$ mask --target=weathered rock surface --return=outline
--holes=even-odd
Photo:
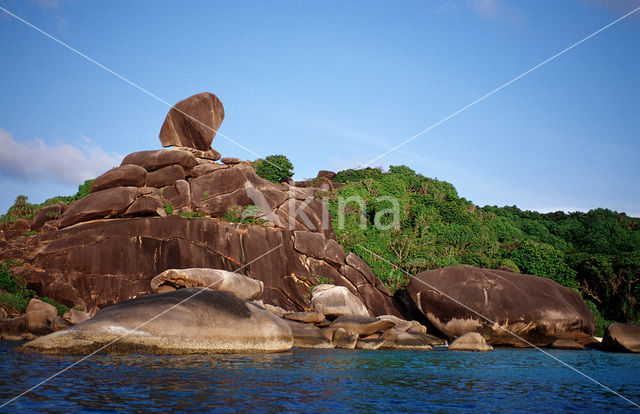
[[[284,315],[288,313],[285,309],[281,308],[281,307],[268,304],[264,304],[264,308],[268,311],[275,315],[279,317],[284,317]]]
[[[320,233],[305,231],[295,231],[295,241],[294,248],[301,253],[316,258],[321,259],[325,259],[325,248],[326,242],[324,236]]]
[[[323,314],[316,312],[294,312],[292,313],[288,313],[284,314],[284,318],[289,320],[306,323],[319,323],[325,320],[325,318]]]
[[[382,348],[385,342],[385,340],[381,338],[371,339],[367,339],[359,338],[356,344],[356,348],[358,349],[375,350]]]
[[[174,184],[179,180],[185,180],[185,171],[183,167],[179,165],[169,165],[171,166],[164,167],[148,174],[147,181],[147,186],[159,188]]]
[[[573,340],[563,339],[559,339],[550,344],[549,347],[553,349],[577,350],[584,350],[585,348],[584,346],[577,342]]]
[[[62,215],[59,220],[59,227],[63,228],[85,221],[96,219],[107,218],[123,212],[130,206],[138,195],[138,188],[130,187],[116,187],[90,194],[86,197],[71,204]]]
[[[492,351],[493,347],[487,344],[484,338],[479,333],[473,332],[468,332],[455,339],[449,346],[449,350],[454,351],[477,351],[481,352]]]
[[[301,348],[334,348],[334,344],[323,335],[321,329],[311,324],[299,322],[292,320],[285,319],[291,329],[293,337],[293,346]]]
[[[229,166],[225,165],[218,164],[212,163],[207,163],[205,164],[200,164],[192,168],[189,173],[193,178],[197,178],[211,173],[217,170],[229,168]]]
[[[291,329],[285,321],[246,301],[238,299],[230,293],[190,288],[162,294],[149,295],[114,305],[104,309],[93,318],[74,327],[38,338],[22,346],[20,350],[53,354],[87,354],[98,350],[111,342],[116,341],[99,352],[119,353],[142,352],[156,354],[219,353],[252,352],[277,352],[289,350],[293,344]]]
[[[182,149],[167,149],[163,150],[151,150],[135,152],[128,155],[122,161],[121,165],[136,165],[142,167],[148,172],[152,172],[171,165],[179,165],[185,169],[189,169],[198,165],[196,158],[190,151]]]
[[[191,211],[191,200],[192,202],[190,187],[188,182],[184,180],[178,180],[173,185],[165,187],[161,189],[163,199],[176,210],[186,209]]]
[[[58,315],[55,307],[38,299],[35,298],[30,301],[24,314],[14,317],[8,317],[8,315],[0,319],[0,339],[7,340],[30,340],[39,335],[45,335],[58,328]]]
[[[267,304],[279,307],[289,312],[311,310],[313,306],[308,299],[309,288],[316,283],[316,275],[329,277],[342,286],[340,295],[350,298],[349,305],[339,301],[326,302],[328,307],[338,305],[340,311],[335,315],[353,313],[353,309],[367,315],[369,311],[362,303],[355,285],[363,282],[340,272],[340,268],[327,262],[304,256],[294,249],[294,231],[258,226],[247,226],[204,218],[144,217],[86,222],[43,235],[12,239],[4,249],[0,249],[0,259],[11,258],[28,264],[12,270],[19,275],[41,296],[50,297],[70,307],[82,306],[90,313],[108,305],[153,292],[149,281],[167,269],[208,268],[233,271],[246,265],[239,273],[264,283],[263,301]],[[388,308],[393,306],[392,297],[386,296],[387,306],[370,309],[373,314],[388,314]]]
[[[43,311],[39,310],[36,310],[28,312],[24,315],[25,320],[26,330],[32,332],[39,334],[42,334],[51,332],[49,325],[49,321],[47,317],[47,313]]]
[[[42,225],[41,233],[44,234],[50,233],[58,230],[58,221],[56,220],[52,220],[45,222],[43,226]]]
[[[63,203],[58,204],[44,207],[39,210],[35,215],[30,225],[30,230],[40,232],[46,223],[52,220],[57,220],[67,206]]]
[[[227,164],[231,165],[235,164],[239,164],[243,162],[240,158],[232,157],[225,157],[220,159],[220,160],[223,164]]]
[[[159,197],[152,195],[147,195],[137,198],[121,215],[124,217],[141,217],[152,216],[167,217],[163,202]]]
[[[397,317],[392,315],[380,315],[378,319],[392,322],[395,324],[394,328],[404,332],[420,333],[427,334],[427,328],[416,321],[408,321]]]
[[[212,142],[224,118],[224,109],[220,100],[214,94],[203,92],[180,101],[171,108],[162,126],[159,137],[163,147],[171,146],[188,147],[204,151],[209,150]]]
[[[325,178],[329,180],[333,180],[336,176],[337,175],[335,172],[326,170],[320,170],[317,175],[318,178]]]
[[[395,328],[391,328],[384,332],[381,337],[384,343],[380,346],[384,349],[403,349],[426,350],[432,350],[434,345],[441,345],[445,343],[443,339],[430,335],[414,332],[406,332]]]
[[[115,187],[141,187],[145,186],[147,179],[147,170],[140,166],[136,165],[122,165],[106,172],[97,178],[90,186],[90,192],[93,193]]]
[[[32,312],[42,312],[45,317],[45,321],[51,321],[58,316],[57,309],[52,305],[43,301],[34,298],[30,300],[27,306],[25,314],[28,314]]]
[[[378,331],[385,331],[395,326],[394,322],[387,320],[383,320],[366,316],[352,315],[344,315],[338,317],[330,326],[337,328],[342,328],[351,333],[356,333],[360,336],[366,336],[374,333]]]
[[[201,160],[207,162],[221,160],[221,154],[217,151],[211,148],[207,151],[203,151],[184,147],[186,149],[190,151],[198,160],[199,165]]]
[[[349,291],[346,287],[330,285],[319,285],[314,288],[311,293],[311,304],[313,311],[321,313],[330,318],[334,318],[344,315],[351,315],[370,316],[369,312],[361,300]]]
[[[0,233],[4,239],[11,239],[22,235],[26,232],[29,232],[31,226],[29,221],[23,219],[19,219],[11,222],[0,223]]]
[[[49,327],[52,332],[55,332],[66,329],[74,325],[62,317],[58,316],[52,321],[51,322]]]
[[[437,329],[450,338],[456,338],[468,332],[478,332],[491,344],[518,346],[530,346],[510,333],[511,332],[536,346],[545,346],[558,339],[578,340],[591,338],[595,329],[594,319],[586,305],[575,292],[549,279],[503,271],[477,268],[472,266],[463,265],[419,273],[408,285],[407,290],[421,311]],[[482,318],[468,308],[495,322],[498,326]]]
[[[92,315],[87,312],[82,311],[74,309],[71,309],[65,313],[62,317],[69,322],[74,325],[76,325],[90,319]]]
[[[25,315],[21,315],[17,317],[9,318],[0,320],[0,339],[5,340],[9,340],[13,341],[20,340],[29,340],[34,338],[34,335],[30,333],[26,330],[26,324]]]
[[[358,342],[359,337],[357,333],[351,333],[343,328],[336,328],[333,332],[332,342],[336,348],[349,349],[355,349]]]
[[[205,287],[212,290],[228,292],[240,299],[247,300],[254,300],[261,296],[264,290],[264,283],[240,274],[219,269],[201,268],[188,268],[186,269],[169,269],[161,273],[152,279],[150,283],[151,289],[156,294],[163,285],[168,285],[174,289],[197,287],[201,288]]]
[[[601,348],[606,351],[617,352],[625,352],[640,353],[640,324],[634,323],[613,323],[607,327],[604,334]]]

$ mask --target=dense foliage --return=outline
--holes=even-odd
[[[293,176],[293,165],[287,157],[283,155],[271,155],[262,159],[258,159],[252,163],[257,175],[272,182],[280,183],[288,179]]]
[[[386,172],[372,168],[339,172],[334,181],[346,184],[329,196],[329,206],[337,239],[346,251],[353,251],[363,257],[392,292],[404,287],[411,275],[429,269],[460,264],[468,264],[486,268],[508,267],[518,272],[547,277],[578,291],[590,307],[600,326],[605,320],[640,321],[640,220],[603,209],[592,210],[587,213],[557,213],[542,214],[511,207],[486,206],[481,208],[459,196],[451,184],[422,176],[404,166],[392,167]],[[382,196],[391,196],[398,200],[398,223],[391,223],[393,203]],[[393,226],[387,230],[380,229],[385,223]],[[365,208],[357,201],[360,197],[365,203]]]
[[[6,260],[0,263],[0,306],[12,310],[17,311],[21,313],[25,311],[30,300],[33,296],[34,292],[26,287],[26,283],[11,271],[11,266],[17,265],[17,263],[9,260]]]

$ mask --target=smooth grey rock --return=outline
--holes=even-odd
[[[107,307],[99,312],[91,319],[71,328],[38,338],[23,345],[20,349],[25,352],[37,352],[49,354],[86,354],[97,351],[108,353],[187,354],[198,353],[224,353],[277,352],[289,350],[293,344],[292,332],[287,322],[249,302],[237,298],[230,293],[188,288],[162,294],[148,295]]]

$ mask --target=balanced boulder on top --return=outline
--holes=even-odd
[[[171,146],[188,147],[203,151],[209,150],[214,137],[224,118],[224,109],[222,103],[215,95],[208,92],[203,92],[180,101],[170,110],[162,126],[159,137],[163,147]]]

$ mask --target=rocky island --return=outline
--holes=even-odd
[[[321,171],[315,179],[300,183],[270,181],[257,174],[255,165],[233,157],[224,157],[210,146],[225,116],[221,101],[212,93],[201,93],[177,103],[169,112],[160,131],[161,145],[169,149],[139,151],[126,156],[120,166],[108,171],[91,183],[89,195],[69,203],[60,203],[41,208],[32,219],[0,223],[0,259],[13,260],[11,270],[41,297],[48,297],[72,309],[61,318],[54,306],[33,298],[23,315],[6,315],[0,322],[2,339],[32,340],[21,346],[23,351],[63,354],[99,352],[140,352],[161,354],[239,352],[280,352],[295,347],[365,349],[431,349],[451,343],[450,350],[490,351],[495,346],[566,348],[603,347],[613,351],[638,352],[638,324],[611,325],[602,344],[593,338],[595,327],[593,314],[577,292],[548,278],[516,273],[509,268],[491,269],[460,265],[421,272],[411,279],[403,294],[392,293],[359,255],[345,251],[336,238],[327,206],[320,196],[339,187],[332,172]]]

